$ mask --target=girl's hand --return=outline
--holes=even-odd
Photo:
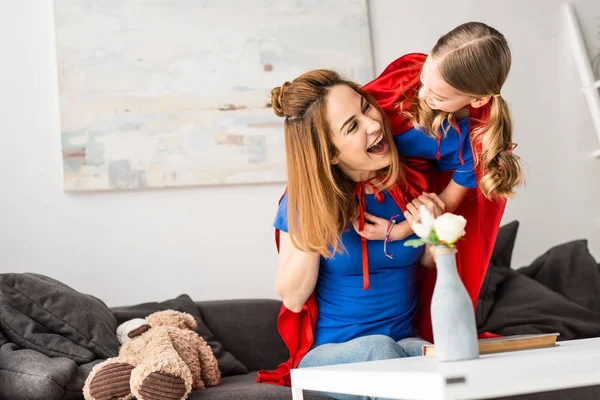
[[[407,205],[407,210],[404,214],[405,218],[411,226],[416,222],[420,222],[420,217],[419,206],[424,205],[432,215],[434,219],[443,214],[444,214],[446,207],[444,203],[437,194],[422,192],[424,193]]]
[[[420,258],[419,262],[423,267],[428,268],[432,268],[436,267],[435,258],[435,249],[433,245],[427,244],[424,251]]]
[[[369,240],[384,240],[387,233],[388,225],[389,221],[386,219],[380,218],[366,212],[364,213],[365,221],[364,228],[363,232],[359,231],[359,221],[357,217],[352,223],[355,230],[360,236],[364,237]]]

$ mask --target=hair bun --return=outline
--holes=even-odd
[[[287,81],[282,84],[282,87],[276,87],[272,89],[271,94],[271,106],[275,114],[280,117],[288,117],[284,111],[283,106],[283,101],[285,93],[287,89],[291,84],[291,83]]]

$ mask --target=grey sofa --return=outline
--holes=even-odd
[[[196,302],[186,294],[159,303],[153,302],[109,309],[101,300],[76,291],[60,282],[41,275],[5,273],[0,275],[0,400],[81,400],[83,384],[92,367],[106,358],[116,356],[119,345],[115,333],[118,324],[133,318],[142,318],[156,311],[174,309],[191,314],[198,324],[196,332],[204,337],[213,350],[223,374],[222,382],[219,386],[192,392],[188,399],[291,399],[290,388],[256,383],[256,370],[272,369],[288,358],[288,353],[275,325],[281,304],[278,300],[229,300]],[[594,387],[516,397],[531,400],[594,400],[600,398],[600,387]],[[325,399],[311,393],[306,399]],[[494,308],[506,308],[499,301]]]
[[[224,377],[220,386],[192,392],[189,397],[190,400],[233,400],[237,399],[272,400],[291,400],[291,392],[290,388],[256,383],[256,371],[262,369],[272,369],[288,358],[288,352],[277,331],[276,320],[281,304],[278,300],[238,300],[208,301],[196,303],[204,321],[225,349],[245,365],[250,373]],[[600,400],[600,386],[596,386],[520,396],[507,397],[493,400]],[[305,399],[328,399],[314,394],[305,394]]]

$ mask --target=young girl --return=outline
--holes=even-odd
[[[459,271],[470,293],[477,293],[483,278],[481,273],[489,262],[507,198],[513,194],[513,189],[523,181],[522,172],[518,157],[513,152],[514,147],[511,114],[500,92],[511,67],[511,54],[505,37],[494,28],[479,22],[468,22],[457,27],[441,37],[428,55],[414,53],[403,56],[388,66],[379,77],[364,87],[379,102],[389,119],[400,154],[408,159],[419,157],[434,161],[439,169],[452,175],[436,181],[435,187],[446,206],[445,211],[463,215],[468,220],[465,239],[459,244]],[[387,231],[390,221],[367,214],[368,224],[358,233],[370,240],[399,240],[411,235],[410,218]],[[460,247],[478,248],[477,252],[460,252]]]

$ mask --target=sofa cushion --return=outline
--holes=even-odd
[[[29,273],[0,273],[0,330],[4,336],[0,338],[1,343],[11,342],[23,348],[37,351],[49,357],[65,357],[80,365],[99,359],[115,356],[118,352],[119,345],[115,332],[118,323],[110,310],[102,301],[92,296],[81,293],[58,281],[42,275]]]
[[[222,375],[227,376],[239,374],[246,374],[249,370],[239,360],[226,350],[205,323],[199,311],[198,307],[187,294],[182,294],[176,298],[160,302],[153,302],[124,307],[113,308],[113,312],[119,324],[128,320],[135,318],[144,318],[157,311],[166,310],[170,309],[188,313],[195,318],[197,325],[196,331],[210,346],[218,362]]]
[[[197,390],[190,393],[188,400],[245,400],[249,399],[258,400],[291,400],[291,389],[287,387],[278,386],[256,382],[256,373],[251,373],[247,374],[223,378],[220,385],[201,390]],[[304,400],[320,400],[331,399],[328,397],[320,396],[315,394],[304,394]]]

